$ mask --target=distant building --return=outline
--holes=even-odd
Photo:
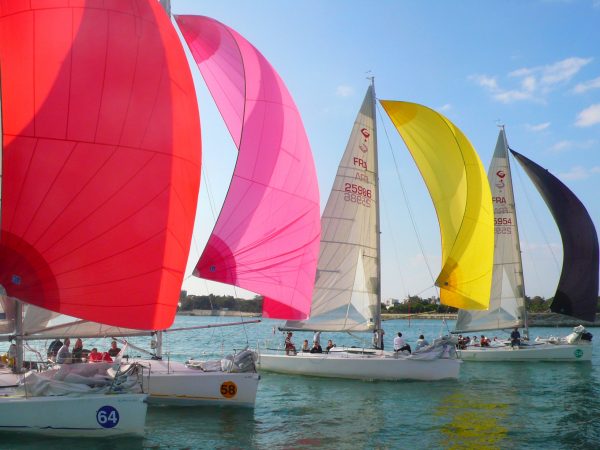
[[[399,304],[401,303],[399,299],[391,298],[389,298],[385,300],[384,299],[383,304],[387,307],[388,307]]]

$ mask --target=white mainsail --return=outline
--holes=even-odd
[[[283,329],[335,331],[369,331],[379,327],[380,307],[380,293],[378,193],[377,157],[374,88],[370,85],[354,124],[346,149],[341,160],[331,192],[321,219],[322,234],[318,267],[310,321],[288,321]]]
[[[496,146],[488,174],[494,208],[495,234],[493,275],[489,310],[482,311],[459,310],[458,318],[455,328],[455,332],[465,332],[500,329],[526,326],[526,314],[523,273],[511,173],[508,155],[508,146],[503,126],[500,131]]]

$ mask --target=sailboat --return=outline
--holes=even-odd
[[[379,187],[374,84],[368,90],[355,122],[322,218],[322,236],[316,284],[310,321],[289,321],[280,329],[295,331],[369,332],[381,331],[381,265],[379,235]],[[493,223],[490,192],[481,163],[473,148],[461,131],[442,115],[421,105],[403,102],[380,101],[406,143],[422,173],[434,202],[441,226],[443,253],[443,266],[436,283],[441,289],[441,302],[455,306],[468,305],[472,308],[487,308],[491,283],[492,255]],[[287,373],[331,377],[395,380],[403,379],[434,380],[458,377],[460,364],[454,353],[454,345],[446,338],[409,356],[380,351],[358,354],[345,351],[322,354],[300,353],[286,355],[264,351],[260,353],[259,366],[264,370]]]
[[[253,291],[263,296],[263,317],[282,319],[306,319],[309,313],[317,261],[320,231],[319,198],[315,166],[309,144],[299,112],[283,81],[263,55],[244,38],[227,26],[207,17],[182,15],[174,17],[240,152],[223,207],[204,251],[195,267],[194,275],[204,278],[234,285]],[[231,364],[223,361],[174,361],[163,355],[161,342],[163,334],[182,330],[156,328],[154,359],[136,360],[150,368],[150,383],[144,386],[149,394],[149,403],[176,405],[220,405],[254,407],[259,378],[254,364],[256,357],[252,351],[244,350],[231,356]],[[31,330],[28,339],[49,339],[62,336],[83,337],[111,337],[141,335],[137,330],[112,327],[84,321],[73,321],[41,330]],[[199,325],[186,330],[205,328]]]
[[[14,369],[20,384],[0,397],[0,430],[62,435],[103,436],[144,433],[147,394],[116,394],[114,386],[105,393],[85,384],[62,395],[32,391],[30,381],[39,377],[44,385],[60,384],[60,390],[74,387],[50,376],[51,372],[22,374],[23,340],[22,308],[24,303],[54,313],[140,331],[168,328],[173,322],[192,235],[200,173],[200,138],[199,117],[192,77],[177,35],[158,3],[148,0],[74,5],[60,0],[49,6],[42,2],[4,2],[0,7],[0,51],[2,158],[0,262],[0,283],[6,293],[3,309],[8,333],[1,338],[15,341]],[[93,365],[69,364],[65,369],[89,368]]]
[[[494,204],[495,220],[495,241],[493,283],[489,310],[483,312],[460,309],[454,333],[465,333],[524,328],[525,339],[520,346],[500,345],[488,347],[469,346],[458,352],[463,361],[590,361],[592,356],[592,344],[583,326],[578,327],[566,338],[547,341],[528,341],[529,335],[522,263],[511,171],[508,153],[509,149],[504,128],[501,127],[488,175]],[[561,276],[551,307],[552,311],[587,321],[595,321],[598,290],[598,269],[599,263],[598,240],[594,225],[584,206],[566,186],[546,170],[514,150],[510,150],[515,158],[523,167],[543,197],[557,223],[563,241],[564,257]]]

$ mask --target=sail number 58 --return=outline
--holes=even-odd
[[[226,381],[221,384],[220,391],[221,395],[226,398],[233,398],[237,393],[237,387],[235,383],[231,381]]]

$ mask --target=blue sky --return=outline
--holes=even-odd
[[[567,184],[586,206],[598,229],[600,222],[600,64],[600,0],[410,1],[224,1],[172,0],[173,13],[207,15],[237,30],[262,52],[284,79],[300,110],[312,146],[324,205],[355,117],[368,85],[367,72],[374,74],[378,98],[419,102],[444,113],[471,139],[487,171],[497,137],[499,122],[505,125],[509,145],[551,171]],[[432,285],[440,266],[439,230],[433,207],[415,166],[387,117],[379,116],[380,180],[382,199],[382,298],[404,298],[407,294],[438,295]],[[557,284],[562,258],[560,237],[549,212],[522,170],[512,163],[527,294],[551,297]],[[223,200],[235,162],[235,148],[196,70],[193,71],[198,89],[203,138],[204,172],[196,231],[188,272],[196,261]],[[188,278],[183,285],[190,292],[252,296],[244,291]],[[400,185],[401,178],[424,250],[420,250]],[[399,165],[394,166],[392,151]]]

